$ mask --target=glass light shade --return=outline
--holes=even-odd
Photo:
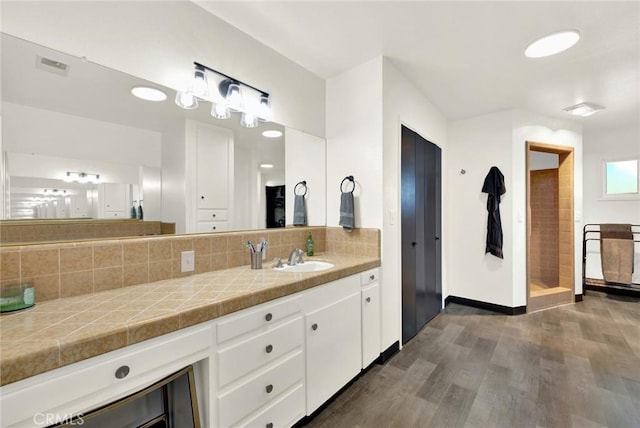
[[[267,95],[262,95],[260,98],[258,107],[257,112],[257,116],[260,121],[269,121],[271,117],[271,111],[269,99]]]
[[[77,178],[76,173],[68,172],[67,172],[65,177],[63,179],[64,182],[72,182]]]
[[[258,118],[254,114],[247,112],[246,112],[242,114],[241,121],[241,125],[248,128],[253,128],[258,126]]]
[[[178,91],[176,96],[175,103],[180,107],[186,109],[194,109],[198,107],[197,97],[190,93]]]
[[[525,51],[525,55],[530,58],[539,58],[553,55],[568,49],[577,43],[580,38],[580,33],[576,30],[565,30],[540,38],[529,45]]]
[[[226,119],[230,118],[231,114],[230,110],[225,103],[213,103],[211,111],[211,116],[218,119]]]
[[[237,83],[230,83],[227,88],[226,101],[229,108],[235,111],[242,111],[244,107],[243,99],[240,87]]]
[[[194,72],[194,78],[193,83],[191,88],[188,92],[193,95],[199,98],[208,98],[209,94],[208,83],[206,75],[206,71],[202,68],[197,66]]]

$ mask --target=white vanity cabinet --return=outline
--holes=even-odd
[[[82,218],[89,217],[89,213],[87,197],[86,195],[73,195],[68,198],[69,204],[68,202],[69,209],[68,216],[71,218]]]
[[[358,275],[335,281],[308,291],[305,297],[315,308],[305,315],[307,401],[307,415],[311,414],[321,405],[344,386],[360,372],[362,364],[361,349],[361,297]]]
[[[289,427],[313,412],[355,377],[380,354],[380,328],[378,270],[374,270],[340,279],[180,330],[1,387],[1,427],[34,426],[33,414],[45,412],[66,415],[82,413],[114,401],[135,392],[189,365],[194,365],[201,419],[206,427],[261,427],[270,428]],[[121,379],[115,374],[126,365],[128,374]]]
[[[211,344],[211,326],[206,324],[162,336],[48,372],[2,387],[0,407],[2,411],[0,415],[0,426],[7,428],[45,426],[50,424],[41,422],[51,415],[63,419],[82,414],[138,391],[167,376],[189,365],[196,364],[207,365]],[[209,407],[206,398],[207,394],[199,395],[200,406],[203,410]],[[199,376],[202,385],[206,388],[210,384],[204,376]],[[201,412],[206,425],[207,411]]]
[[[304,344],[301,296],[297,295],[248,309],[221,319],[216,323],[217,351],[217,427],[248,426],[256,426],[258,420],[264,426],[280,427],[292,425],[305,415],[304,394]]]
[[[379,269],[374,269],[360,274],[361,284],[362,336],[362,369],[367,367],[380,356],[381,350],[381,309],[379,293]]]

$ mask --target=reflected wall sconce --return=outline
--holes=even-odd
[[[241,114],[241,125],[248,128],[258,127],[259,122],[269,122],[271,117],[271,107],[268,93],[202,64],[194,62],[194,70],[193,79],[187,91],[177,91],[175,102],[178,106],[185,109],[193,109],[198,107],[199,101],[207,101],[212,103],[211,114],[215,119],[229,119],[234,111]],[[213,85],[214,91],[209,86]]]
[[[91,183],[98,183],[100,178],[99,174],[80,172],[67,172],[65,178],[64,176],[63,181],[68,182]]]

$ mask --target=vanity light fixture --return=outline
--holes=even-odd
[[[550,56],[564,51],[576,44],[580,38],[580,33],[576,30],[564,30],[543,37],[529,44],[525,51],[525,56],[532,58],[538,58]]]
[[[163,101],[167,99],[166,93],[156,88],[149,87],[145,86],[136,86],[131,89],[131,93],[138,98],[148,101],[152,101],[156,102]]]
[[[202,64],[194,62],[194,80],[186,91],[177,91],[175,102],[180,108],[193,109],[198,107],[198,101],[207,101],[212,102],[211,115],[219,119],[230,119],[232,111],[241,113],[241,125],[250,128],[258,126],[259,122],[268,122],[271,118],[271,108],[268,93]],[[211,91],[209,85],[215,81],[216,90]],[[212,73],[216,76],[207,76]]]
[[[281,131],[277,130],[267,130],[263,132],[262,131],[262,135],[267,138],[278,138],[282,136],[283,134]]]
[[[587,102],[583,102],[569,107],[564,108],[563,110],[573,115],[584,117],[591,116],[597,112],[605,109],[605,107],[593,103]]]
[[[99,174],[88,173],[82,172],[67,172],[65,177],[62,179],[66,182],[92,183],[98,184],[100,177]]]

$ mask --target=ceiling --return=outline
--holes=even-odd
[[[583,123],[585,130],[640,125],[640,1],[619,2],[603,1],[557,2],[371,1],[362,2],[340,1],[234,1],[230,2],[193,0],[200,6],[319,76],[328,79],[380,55],[386,56],[451,121],[502,110],[516,108],[558,118],[571,118]],[[578,29],[582,35],[579,43],[561,54],[545,58],[531,59],[524,56],[525,47],[535,39],[562,29]],[[574,118],[561,110],[584,100],[605,106],[606,110],[588,118]]]

